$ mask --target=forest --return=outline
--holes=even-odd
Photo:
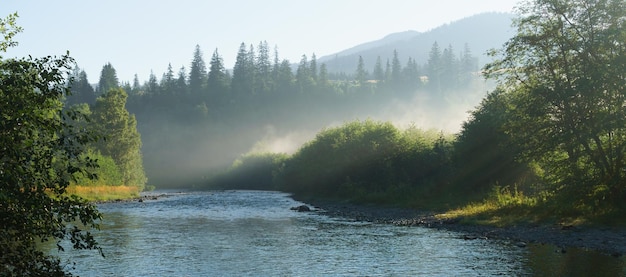
[[[450,46],[443,49],[434,41],[430,50],[431,57],[426,65],[419,65],[410,57],[406,63],[399,62],[397,51],[393,53],[393,59],[383,62],[379,59],[371,73],[366,70],[362,59],[355,60],[357,71],[343,74],[329,74],[324,63],[319,65],[314,53],[309,58],[304,54],[299,63],[294,64],[287,60],[280,60],[276,48],[271,56],[267,42],[260,42],[257,46],[241,44],[232,73],[225,69],[222,58],[215,49],[207,66],[200,47],[196,45],[188,74],[184,66],[176,74],[170,65],[160,79],[153,73],[143,85],[136,79],[131,83],[118,81],[112,64],[103,66],[97,87],[91,86],[85,72],[79,68],[74,69],[74,82],[71,87],[72,95],[66,100],[71,106],[80,103],[94,104],[102,92],[114,87],[120,87],[128,93],[127,110],[137,118],[137,128],[142,135],[144,165],[150,184],[159,187],[179,187],[200,186],[212,176],[228,167],[234,160],[250,152],[278,151],[291,153],[318,131],[326,127],[357,119],[375,117],[390,110],[393,103],[404,103],[408,106],[415,101],[431,110],[448,109],[448,103],[477,102],[480,93],[470,93],[473,87],[484,87],[484,82],[477,76],[478,62],[467,45],[459,54]],[[280,137],[296,136],[285,143],[275,143]],[[470,105],[463,103],[468,110]]]

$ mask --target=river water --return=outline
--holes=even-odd
[[[222,191],[206,192],[172,193],[165,197],[144,202],[110,203],[98,205],[104,215],[101,230],[95,233],[104,251],[105,259],[93,251],[50,251],[66,262],[72,273],[82,276],[495,276],[626,276],[626,259],[613,257],[590,251],[575,249],[563,254],[556,247],[548,245],[530,245],[518,248],[515,243],[499,240],[463,240],[460,233],[417,227],[404,227],[355,221],[343,218],[333,218],[317,213],[300,213],[291,211],[290,207],[302,205],[284,193],[260,191]]]

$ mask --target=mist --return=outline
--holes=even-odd
[[[463,123],[468,117],[468,113],[477,106],[490,88],[485,81],[475,80],[469,88],[438,94],[428,90],[417,90],[411,93],[391,97],[385,96],[351,97],[342,102],[334,102],[327,106],[305,101],[298,102],[279,100],[266,104],[260,113],[272,111],[261,118],[256,114],[236,113],[226,119],[215,121],[192,122],[188,121],[180,122],[163,119],[151,121],[158,124],[143,124],[139,127],[144,143],[143,149],[145,168],[150,179],[148,183],[161,187],[184,187],[200,185],[211,177],[224,171],[238,158],[251,153],[280,153],[293,154],[304,144],[311,140],[323,129],[337,127],[350,121],[367,119],[390,122],[400,129],[406,129],[410,127],[452,134],[459,132]]]

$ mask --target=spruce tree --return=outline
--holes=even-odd
[[[196,103],[200,101],[206,101],[206,96],[207,80],[208,78],[206,64],[203,58],[203,55],[199,45],[196,45],[194,52],[193,57],[190,68],[189,77],[189,86],[190,100],[192,103]]]
[[[107,92],[108,90],[119,87],[119,82],[116,73],[116,71],[110,63],[106,63],[102,68],[100,77],[97,90],[97,95],[99,96]]]

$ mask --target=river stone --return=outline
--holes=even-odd
[[[308,212],[312,210],[306,205],[299,205],[301,206],[293,207],[290,209],[298,212]]]

